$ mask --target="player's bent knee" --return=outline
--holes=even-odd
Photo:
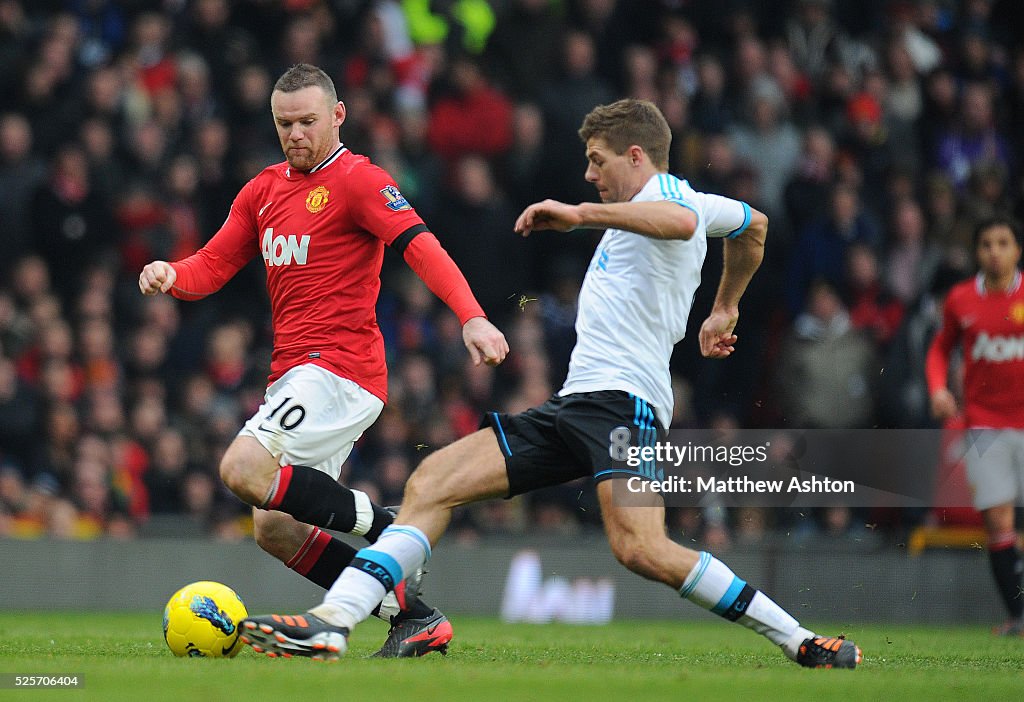
[[[229,450],[222,459],[219,468],[220,477],[224,484],[236,495],[240,495],[240,490],[244,490],[247,478],[245,469],[244,462],[239,460],[237,456]]]
[[[239,437],[229,446],[222,459],[219,468],[220,477],[224,483],[235,495],[248,504],[259,506],[265,499],[279,467],[276,460],[256,440],[246,437]]]
[[[435,505],[439,496],[438,481],[431,476],[430,459],[428,458],[422,465],[413,472],[406,484],[402,503],[404,507],[419,509],[430,507]]]

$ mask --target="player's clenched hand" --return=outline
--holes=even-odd
[[[139,289],[145,295],[153,295],[159,292],[166,293],[173,285],[176,279],[176,273],[173,267],[167,262],[158,260],[147,264],[142,271],[139,278]]]
[[[474,317],[466,322],[463,328],[464,343],[469,351],[474,365],[478,365],[483,362],[491,366],[496,366],[504,360],[510,350],[503,333],[499,330],[484,317]]]
[[[582,217],[579,211],[579,207],[548,199],[528,206],[517,219],[514,227],[515,231],[525,237],[530,235],[532,230],[549,229],[566,232],[581,226],[582,222]]]
[[[957,411],[956,401],[952,393],[946,388],[941,388],[931,395],[930,402],[932,415],[939,420],[946,420],[951,418],[956,415]]]
[[[726,358],[733,352],[737,337],[733,332],[738,319],[738,310],[713,310],[701,327],[699,335],[699,342],[702,355],[709,358]]]

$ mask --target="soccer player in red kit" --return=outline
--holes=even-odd
[[[317,67],[299,63],[281,75],[272,92],[271,109],[286,161],[266,168],[241,189],[223,226],[198,253],[177,262],[154,261],[143,268],[138,285],[144,294],[168,293],[183,300],[197,300],[218,290],[257,254],[263,257],[272,309],[274,344],[266,399],[228,448],[219,466],[223,482],[241,499],[254,507],[254,536],[261,547],[313,582],[328,588],[357,552],[321,529],[328,528],[363,536],[372,543],[393,520],[393,514],[337,481],[355,441],[377,419],[388,397],[383,339],[374,316],[385,244],[398,251],[427,286],[452,309],[462,323],[464,341],[475,363],[500,364],[509,350],[503,334],[487,320],[460,271],[397,187],[393,178],[366,158],[352,153],[340,142],[339,129],[347,114],[330,77]],[[379,616],[391,616],[392,629],[380,655],[411,656],[444,649],[452,630],[445,616],[409,592],[398,608],[384,606]]]
[[[975,507],[983,513],[991,570],[1011,618],[995,631],[1002,635],[1024,635],[1024,592],[1021,588],[1023,567],[1014,524],[1014,506],[1024,495],[1024,294],[1019,267],[1022,253],[1022,235],[1017,225],[1008,219],[992,219],[981,224],[975,232],[975,248],[980,271],[975,278],[953,286],[945,302],[942,325],[928,352],[926,369],[932,412],[936,418],[945,420],[957,414],[957,403],[946,382],[950,355],[957,344],[962,348],[964,368],[964,413],[970,442],[965,459]]]

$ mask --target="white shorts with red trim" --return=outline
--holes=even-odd
[[[291,369],[267,388],[264,401],[253,417],[248,420],[238,434],[256,438],[282,465],[304,465],[320,470],[336,479],[340,478],[341,468],[351,452],[354,444],[379,416],[384,406],[380,399],[352,381],[338,376],[316,365],[306,364]]]

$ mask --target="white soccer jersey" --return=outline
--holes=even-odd
[[[655,407],[657,416],[663,427],[670,427],[673,407],[669,362],[674,345],[684,337],[691,304],[699,282],[709,237],[736,237],[750,224],[751,210],[747,204],[721,196],[697,192],[688,183],[669,174],[655,174],[631,201],[670,201],[690,209],[697,215],[697,227],[690,240],[658,240],[618,229],[608,229],[596,249],[581,287],[576,324],[577,342],[571,356],[568,375],[559,395],[605,390],[622,390],[640,397]]]

